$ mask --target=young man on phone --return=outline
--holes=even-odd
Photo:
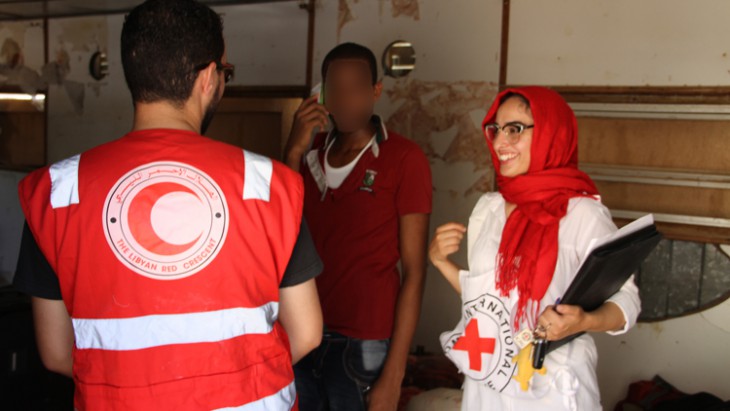
[[[375,56],[368,48],[352,43],[343,43],[329,52],[322,63],[322,105],[316,95],[304,101],[296,113],[293,128],[287,145],[286,164],[303,174],[305,186],[304,214],[310,226],[315,245],[324,265],[324,270],[316,281],[322,307],[325,327],[321,345],[294,367],[301,410],[396,410],[408,354],[419,316],[426,269],[426,246],[432,191],[430,168],[424,153],[415,143],[386,128],[380,117],[374,115],[374,106],[382,91],[382,84],[378,81]],[[312,136],[315,129],[326,130],[331,119],[333,130]]]

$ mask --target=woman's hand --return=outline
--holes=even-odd
[[[436,267],[449,261],[448,256],[458,251],[462,240],[466,232],[466,227],[458,223],[452,222],[439,226],[436,230],[429,248],[429,259]]]
[[[585,312],[580,306],[560,304],[548,306],[543,312],[538,319],[538,332],[545,336],[548,340],[552,341],[559,340],[577,333],[588,331],[596,332],[611,331],[620,329],[625,323],[625,319],[622,311],[617,305],[609,301],[594,311],[590,312]]]
[[[588,314],[580,306],[572,305],[552,305],[547,307],[540,316],[538,320],[538,335],[541,331],[546,336],[547,340],[553,341],[561,339],[580,332],[587,331]]]
[[[458,251],[462,240],[466,232],[466,227],[458,223],[452,222],[439,226],[436,230],[433,238],[429,247],[429,258],[433,265],[438,269],[457,292],[461,292],[459,280],[459,272],[460,268],[449,259],[448,256]]]

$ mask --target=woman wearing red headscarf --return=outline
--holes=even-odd
[[[484,120],[483,126],[497,176],[498,192],[485,194],[475,206],[467,228],[457,223],[448,223],[437,229],[429,251],[430,259],[462,297],[462,318],[454,330],[441,335],[441,342],[446,354],[466,376],[462,410],[601,410],[595,369],[597,356],[593,339],[586,334],[548,354],[541,369],[533,370],[530,352],[532,345],[525,341],[536,331],[539,337],[555,340],[583,331],[624,333],[634,324],[640,310],[638,291],[632,278],[612,297],[595,311],[585,312],[579,306],[561,305],[556,302],[568,288],[592,239],[603,237],[616,230],[608,210],[600,201],[596,187],[588,176],[577,168],[577,122],[571,109],[557,93],[543,87],[523,87],[500,92]],[[468,234],[468,271],[460,268],[447,257],[458,250],[464,234]]]

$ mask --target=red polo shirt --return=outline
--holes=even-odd
[[[373,120],[377,127],[376,139],[371,148],[366,151],[338,189],[327,188],[324,177],[324,156],[326,145],[337,133],[316,135],[311,152],[306,156],[302,169],[305,185],[304,215],[309,225],[316,248],[324,264],[324,270],[316,280],[326,326],[332,330],[351,337],[363,339],[385,339],[391,337],[396,303],[400,287],[400,275],[397,265],[400,258],[399,247],[399,217],[411,213],[431,213],[432,185],[429,163],[421,149],[413,142],[395,133],[387,131],[379,118],[374,115]]]

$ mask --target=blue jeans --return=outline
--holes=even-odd
[[[300,411],[366,411],[366,396],[372,385],[380,375],[389,347],[389,340],[363,340],[349,337],[333,332],[325,332],[320,346],[299,361],[294,367]]]

